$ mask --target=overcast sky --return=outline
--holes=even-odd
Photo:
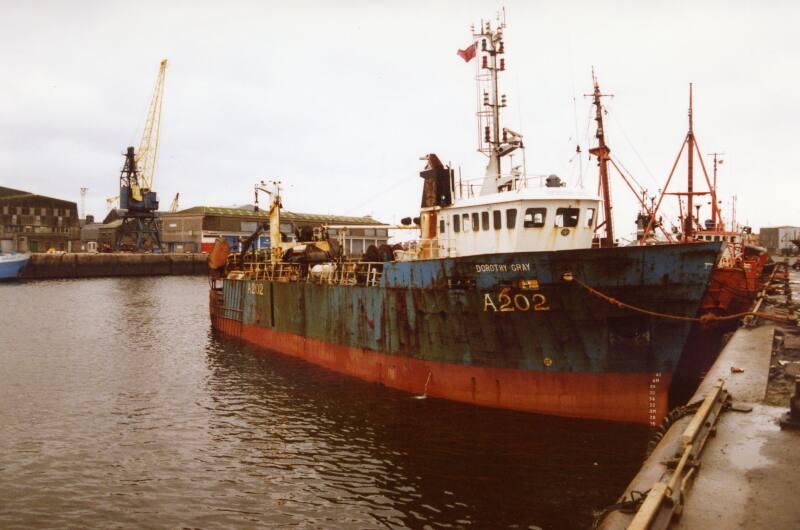
[[[0,1],[0,66],[0,184],[79,202],[80,187],[88,187],[87,213],[104,216],[107,197],[116,195],[124,147],[138,144],[161,58],[168,58],[159,159],[154,184],[164,209],[179,191],[181,208],[202,205],[225,206],[252,202],[254,183],[277,178],[285,184],[284,205],[288,210],[353,215],[371,214],[388,222],[419,211],[421,155],[433,152],[460,169],[465,177],[482,177],[486,159],[476,151],[474,63],[465,64],[455,53],[471,43],[470,24],[494,16],[502,3],[477,1],[429,2],[244,2]],[[729,218],[730,196],[738,195],[737,221],[758,226],[799,223],[797,160],[800,75],[798,24],[800,4],[791,2],[594,2],[506,2],[506,73],[500,81],[510,101],[503,124],[526,135],[528,173],[556,173],[576,185],[580,166],[573,156],[577,137],[585,150],[592,137],[588,98],[593,64],[608,99],[607,136],[613,153],[652,194],[662,186],[687,130],[688,82],[695,85],[695,130],[702,152],[725,152],[719,188]],[[615,220],[621,236],[632,230],[636,207],[632,195],[618,178],[613,180]],[[596,188],[597,167],[583,160],[583,186]],[[684,162],[676,179],[683,186]]]

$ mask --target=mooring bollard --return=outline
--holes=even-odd
[[[800,376],[795,379],[795,388],[794,393],[790,399],[790,410],[781,417],[780,424],[782,429],[800,429]]]

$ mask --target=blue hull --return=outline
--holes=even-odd
[[[30,258],[30,255],[0,255],[0,280],[10,280],[18,278],[20,270],[26,265]]]

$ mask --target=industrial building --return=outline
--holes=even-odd
[[[51,249],[58,251],[77,251],[80,247],[80,226],[77,203],[0,186],[0,249],[4,252],[45,252]]]
[[[88,252],[110,252],[113,248],[117,238],[119,228],[122,224],[122,220],[113,209],[102,223],[96,223],[93,216],[87,214],[85,222],[81,228],[80,236],[81,238],[81,251]]]
[[[265,211],[255,211],[251,208],[226,208],[199,206],[172,213],[160,212],[162,240],[165,246],[165,251],[174,253],[189,252],[210,252],[217,237],[224,237],[232,249],[238,249],[240,238],[250,236],[260,224],[268,222],[269,214]],[[328,227],[328,236],[340,238],[343,243],[345,255],[353,257],[361,256],[371,244],[379,246],[388,242],[388,226],[370,217],[358,217],[312,214],[281,211],[281,232],[287,240],[308,241],[323,227]],[[268,233],[261,236],[256,243],[256,248],[269,248],[269,237]]]
[[[770,253],[779,254],[797,254],[798,248],[793,242],[793,240],[800,241],[800,227],[790,226],[779,226],[777,227],[771,227],[761,228],[759,234],[759,239],[760,245],[766,248]]]

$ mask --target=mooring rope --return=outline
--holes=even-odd
[[[654,317],[683,321],[698,322],[705,324],[717,321],[724,321],[740,319],[746,316],[752,316],[766,320],[785,323],[795,323],[796,319],[768,313],[748,311],[724,316],[719,316],[709,313],[696,317],[669,314],[650,310],[632,305],[615,298],[600,291],[590,286],[578,279],[572,273],[565,273],[562,277],[563,281],[574,282],[596,297],[605,301],[617,307],[634,311]]]

